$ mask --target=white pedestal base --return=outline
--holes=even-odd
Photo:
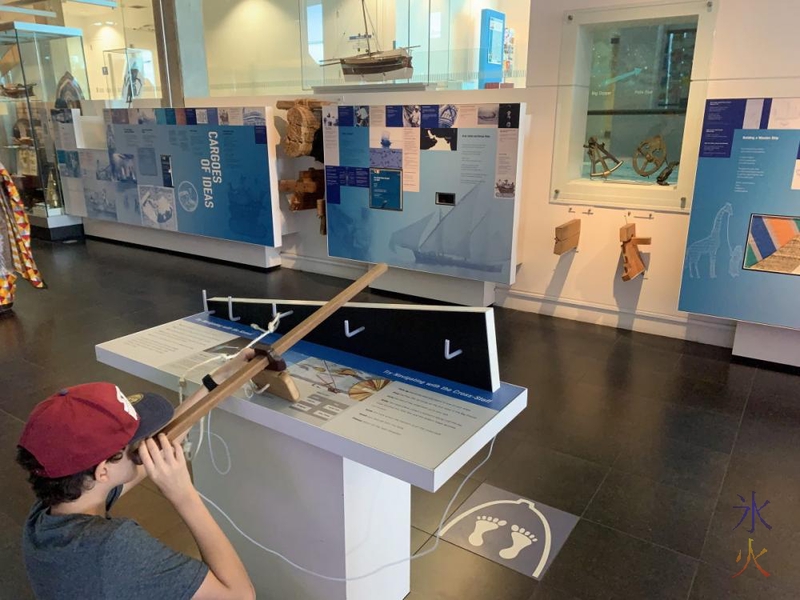
[[[214,238],[210,238],[182,233],[129,225],[108,221],[93,220],[88,218],[83,220],[84,230],[87,235],[198,256],[263,268],[275,267],[281,265],[279,249],[269,247]]]
[[[733,355],[781,364],[800,367],[800,331],[796,330],[774,327],[743,322],[737,322],[733,351]]]
[[[410,555],[410,488],[409,484],[224,411],[216,409],[212,416],[212,430],[223,437],[229,445],[232,465],[228,475],[220,475],[212,468],[207,438],[193,463],[195,483],[198,489],[221,507],[241,529],[260,543],[279,552],[305,568],[333,577],[354,577]],[[212,507],[212,513],[236,548],[246,567],[260,599],[289,600],[401,600],[410,592],[410,562],[405,562],[362,580],[347,583],[327,581],[305,574],[247,541]],[[214,439],[216,464],[223,470],[228,466],[221,442]],[[190,438],[195,441],[197,434],[196,428]]]

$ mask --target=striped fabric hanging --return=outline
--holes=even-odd
[[[14,301],[16,276],[15,271],[38,288],[45,288],[44,282],[33,258],[31,248],[30,225],[17,189],[7,169],[0,162],[0,310],[10,308]]]

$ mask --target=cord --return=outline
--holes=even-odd
[[[487,456],[465,476],[445,508],[436,531],[434,545],[426,551],[383,565],[367,573],[351,577],[334,577],[317,573],[299,565],[280,553],[263,545],[248,535],[213,501],[198,491],[201,498],[221,514],[239,534],[256,546],[282,560],[298,570],[312,576],[329,581],[340,582],[356,581],[370,577],[386,569],[427,556],[437,550],[440,542],[441,531],[453,505],[468,480],[491,458],[496,437],[491,440]],[[194,458],[199,453],[204,435],[204,422],[207,418],[205,430],[212,467],[221,475],[227,475],[233,466],[229,447],[223,437],[211,431],[211,411],[207,416],[200,420],[200,434]],[[235,355],[222,354],[188,368],[179,379],[179,403],[183,402],[187,375],[201,366],[220,360],[230,361]],[[264,332],[244,348],[250,348],[277,329],[281,318],[278,313],[265,330],[256,324],[251,324],[251,328]],[[227,467],[224,471],[218,467],[213,449],[212,438],[217,437],[224,447],[227,461]],[[243,388],[247,399],[252,398],[254,394],[263,392],[267,386],[260,390],[256,389],[252,382],[248,382]],[[183,445],[189,461],[193,458],[191,454],[191,444],[188,434]]]
[[[248,535],[215,503],[203,494],[197,491],[202,499],[221,514],[239,534],[256,546],[282,560],[298,570],[312,576],[322,579],[335,582],[346,582],[355,581],[367,578],[389,568],[427,556],[437,550],[440,540],[440,533],[452,506],[458,497],[466,483],[491,457],[496,438],[492,438],[487,456],[464,478],[445,509],[440,520],[435,536],[436,540],[433,546],[424,552],[386,564],[364,574],[351,577],[333,577],[315,572],[299,565],[280,553],[263,545]]]

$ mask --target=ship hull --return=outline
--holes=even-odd
[[[450,266],[468,269],[490,272],[502,272],[502,265],[497,265],[477,263],[465,259],[429,252],[414,250],[416,262],[424,264],[429,264],[441,266]]]

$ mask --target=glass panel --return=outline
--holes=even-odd
[[[185,93],[187,97],[294,93],[320,86],[369,83],[420,83],[448,89],[476,89],[481,83],[481,62],[488,60],[488,33],[481,34],[481,13],[483,8],[495,10],[503,17],[493,30],[491,53],[498,72],[497,81],[521,86],[525,84],[525,52],[515,51],[526,45],[530,5],[516,0],[486,0],[477,8],[469,0],[202,0],[202,11],[197,11],[194,3],[179,2],[177,19]]]
[[[82,29],[86,43],[86,62],[93,99],[120,100],[124,106],[137,99],[155,99],[161,97],[159,69],[152,0],[132,0],[119,3],[121,7],[117,8],[74,2],[64,2],[63,7],[64,22],[68,26]]]
[[[48,112],[58,103],[67,106],[76,106],[87,94],[88,86],[79,30],[32,23],[8,23],[0,27],[0,85],[0,158],[11,174],[26,206],[34,215],[45,216],[63,213],[63,205],[58,185],[59,179],[52,128]]]
[[[677,180],[689,92],[697,29],[697,17],[679,19],[613,23],[587,27],[592,50],[584,161],[581,174],[582,178],[602,178],[622,182],[674,184]]]

